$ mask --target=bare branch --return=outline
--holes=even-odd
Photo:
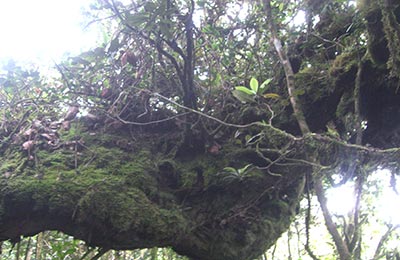
[[[383,248],[384,243],[388,240],[389,237],[392,233],[394,231],[399,228],[400,228],[400,225],[392,226],[393,225],[388,225],[388,229],[386,232],[381,238],[376,249],[374,256],[372,259],[373,260],[377,260],[381,258],[382,257],[381,252]]]
[[[358,57],[358,68],[355,81],[354,94],[354,109],[355,113],[356,129],[356,144],[361,146],[362,142],[362,129],[361,108],[361,99],[360,94],[361,86],[361,82],[363,70],[362,58]]]
[[[269,28],[271,35],[271,41],[273,44],[281,62],[285,72],[286,78],[287,88],[290,100],[294,113],[296,119],[301,130],[302,134],[307,134],[311,132],[305,119],[305,117],[298,97],[295,93],[294,73],[292,67],[286,52],[285,51],[282,46],[281,41],[278,36],[278,32],[276,24],[274,22],[274,18],[272,14],[271,0],[263,0],[265,10],[267,17]]]
[[[137,29],[133,27],[128,23],[127,23],[117,7],[116,6],[114,0],[111,0],[111,4],[107,2],[107,3],[111,9],[115,12],[117,16],[124,25],[125,26],[130,30],[149,42],[152,46],[156,48],[159,53],[169,59],[177,72],[181,82],[183,83],[184,82],[184,78],[182,70],[179,64],[175,58],[169,53],[163,49],[160,43],[158,43],[153,39],[149,36],[145,34]]]
[[[307,206],[307,210],[305,219],[306,235],[306,240],[305,249],[306,251],[313,260],[318,260],[318,258],[313,252],[310,246],[310,232],[311,212],[311,207],[312,209],[311,200],[311,191],[310,193],[311,187],[310,183],[312,176],[311,178],[310,174],[307,174],[306,177],[306,185],[307,201],[308,205]]]
[[[348,244],[348,247],[350,252],[354,252],[355,249],[360,239],[361,235],[361,224],[360,219],[361,201],[364,182],[364,172],[361,172],[361,170],[358,171],[360,171],[358,175],[356,186],[355,188],[356,192],[356,202],[354,210],[353,220],[354,224],[354,232],[353,232],[350,244]]]
[[[320,175],[314,178],[314,186],[317,196],[319,202],[321,207],[327,228],[333,239],[339,254],[341,260],[351,260],[351,255],[347,246],[339,233],[335,223],[333,222],[331,214],[327,206],[327,200],[323,186],[322,180],[322,176]]]

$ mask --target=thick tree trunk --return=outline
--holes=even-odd
[[[98,246],[104,250],[145,248],[171,246],[178,252],[197,259],[247,259],[258,256],[286,230],[295,211],[301,192],[303,174],[309,166],[281,167],[271,165],[269,169],[280,173],[280,177],[271,175],[266,171],[252,167],[245,175],[238,177],[224,172],[224,167],[230,166],[239,169],[250,163],[261,166],[267,166],[254,149],[231,143],[222,144],[222,149],[217,153],[207,153],[189,156],[185,155],[184,160],[173,155],[179,138],[174,131],[150,134],[137,131],[132,138],[132,129],[121,129],[118,133],[96,132],[87,130],[82,122],[74,122],[70,131],[61,133],[60,140],[61,146],[50,148],[46,142],[38,140],[30,152],[20,149],[20,144],[13,144],[3,151],[0,185],[0,240],[18,240],[20,236],[33,235],[45,230],[59,230],[87,242],[91,246]],[[277,131],[282,135],[282,145],[286,145],[291,136]],[[78,142],[65,141],[70,138],[76,141],[76,132],[80,130]]]

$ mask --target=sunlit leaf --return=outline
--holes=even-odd
[[[266,80],[259,86],[259,90],[261,93],[262,94],[267,90],[270,83],[271,83],[272,79],[271,78]]]
[[[241,169],[244,170],[244,171],[249,169],[252,165],[253,164],[248,164]]]
[[[252,79],[251,77],[250,83],[250,87],[252,91],[253,89],[254,93],[257,93],[258,91],[259,85],[258,80],[253,77]]]
[[[279,7],[279,11],[282,12],[284,11],[284,6],[285,8],[284,3],[280,3],[278,9]]]
[[[235,88],[235,89],[241,92],[245,93],[249,95],[255,95],[256,93],[256,92],[250,89],[243,86],[238,86],[236,87]]]
[[[240,169],[239,170],[240,173],[244,173],[253,165],[251,164],[247,164],[247,165]]]

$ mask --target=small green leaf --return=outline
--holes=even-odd
[[[237,170],[235,168],[231,167],[225,167],[223,170],[228,173],[237,173]]]
[[[258,91],[259,85],[258,80],[253,77],[252,79],[251,77],[250,83],[250,87],[252,91],[253,89],[254,93],[257,93]]]
[[[280,12],[283,12],[284,10],[284,6],[285,8],[284,3],[280,3],[278,7]]]
[[[249,95],[254,95],[257,93],[252,90],[243,86],[238,86],[234,88],[239,91],[240,91]]]
[[[248,164],[242,168],[237,170],[237,171],[241,176],[242,177],[246,177],[244,176],[248,173],[247,172],[252,165],[253,164]]]
[[[268,88],[268,85],[271,83],[272,79],[271,78],[266,80],[260,85],[259,89],[262,95]]]
[[[220,73],[217,73],[211,83],[213,86],[219,86],[222,81],[222,77]]]
[[[242,141],[240,139],[236,139],[235,142],[236,145],[242,145]]]
[[[254,97],[255,97],[253,93],[251,95],[246,93],[239,90],[233,90],[232,92],[233,96],[239,100],[240,101],[244,103],[250,103],[254,102]]]
[[[234,138],[237,139],[241,134],[242,133],[238,130],[236,130],[234,134]]]

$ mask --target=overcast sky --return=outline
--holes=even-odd
[[[66,51],[75,54],[94,46],[97,38],[96,33],[83,30],[84,19],[82,13],[82,7],[89,4],[90,0],[0,0],[0,60],[11,58],[18,60],[38,60],[45,61],[54,59],[59,60]]]

